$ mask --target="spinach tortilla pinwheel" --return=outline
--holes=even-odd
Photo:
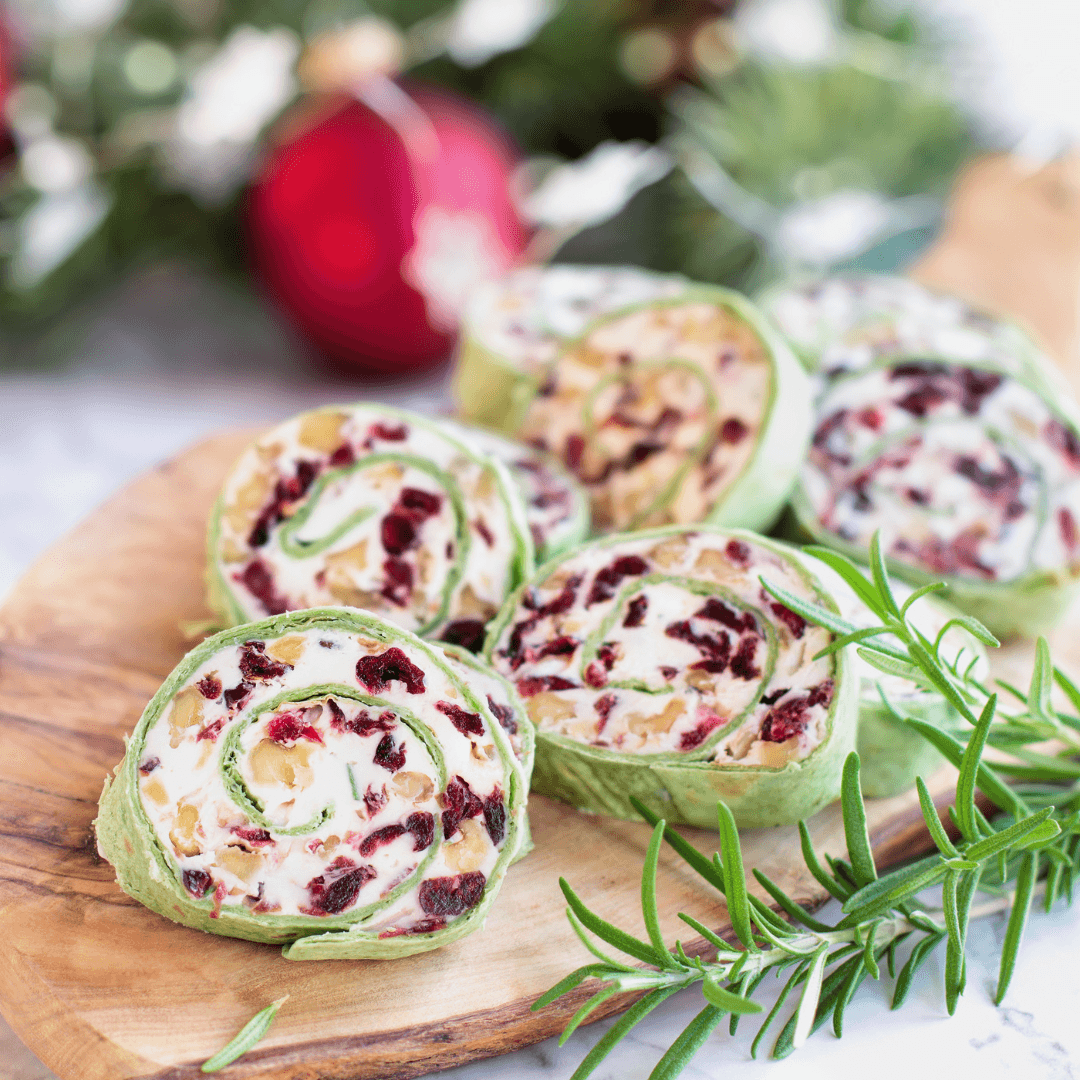
[[[490,431],[450,421],[443,421],[443,426],[505,465],[524,499],[527,519],[536,552],[537,561],[541,562],[584,541],[589,531],[588,501],[582,488],[560,463],[550,455]]]
[[[813,659],[832,639],[830,632],[809,624],[763,590],[761,579],[835,611],[835,604],[791,547],[747,532],[704,526],[654,529],[597,540],[549,563],[511,598],[492,626],[485,651],[495,668],[513,681],[536,728],[537,747],[532,789],[588,810],[628,818],[638,817],[629,799],[634,796],[673,823],[715,827],[717,798],[727,802],[741,826],[786,824],[811,815],[838,796],[844,757],[854,748],[859,688],[845,651]]]
[[[532,399],[517,434],[520,439],[562,458],[589,494],[593,526],[600,532],[697,521],[760,529],[771,524],[786,502],[809,440],[811,409],[808,380],[798,361],[749,300],[727,290],[689,284],[677,297],[645,303],[596,320],[548,366],[544,381]]]
[[[946,760],[928,741],[897,717],[914,717],[945,730],[965,725],[958,713],[937,690],[874,668],[852,649],[851,663],[860,680],[859,724],[857,746],[861,761],[860,781],[864,795],[871,797],[894,796],[913,787],[917,776],[929,778]],[[907,612],[907,619],[931,642],[938,641],[938,654],[947,665],[984,681],[990,670],[984,646],[956,625],[946,628],[961,612],[935,594],[918,599]],[[808,560],[835,600],[842,617],[860,629],[878,626],[880,622],[839,574],[816,560]],[[897,602],[903,604],[914,591],[909,585],[895,580],[890,583]]]
[[[524,840],[528,749],[520,762],[498,717],[499,690],[473,679],[466,661],[450,661],[439,647],[366,612],[327,608],[285,614],[219,633],[185,656],[147,706],[114,777],[106,782],[96,823],[99,852],[114,866],[120,887],[148,907],[182,924],[222,935],[283,944],[287,959],[390,958],[434,949],[479,928]]]
[[[687,280],[677,275],[659,274],[628,266],[585,266],[558,264],[522,267],[474,291],[462,320],[453,388],[461,414],[467,420],[514,434],[532,397],[542,381],[546,367],[568,341],[577,338],[594,318],[640,302],[676,295],[685,289]]]
[[[479,649],[486,624],[510,592],[532,570],[533,552],[523,499],[503,466],[434,421],[374,403],[325,407],[292,418],[261,436],[241,457],[226,480],[211,519],[208,534],[208,600],[226,626],[292,610],[335,604],[370,610],[420,634]]]
[[[1036,634],[1054,623],[1075,594],[1080,571],[1080,413],[1072,396],[1043,378],[1035,365],[1016,375],[990,361],[960,361],[936,355],[880,356],[865,368],[830,378],[817,402],[813,442],[791,504],[800,533],[864,562],[873,534],[880,530],[882,548],[892,573],[916,585],[943,579],[951,601],[1001,635]]]

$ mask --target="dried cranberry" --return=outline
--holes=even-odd
[[[265,645],[260,641],[248,641],[243,644],[239,665],[240,670],[245,679],[266,680],[278,678],[284,675],[292,666],[275,660],[264,653]]]
[[[584,680],[587,685],[596,689],[604,687],[608,681],[607,673],[601,663],[595,662],[591,662],[586,668],[584,672]]]
[[[476,529],[483,539],[486,545],[490,548],[494,546],[495,542],[494,536],[482,517],[478,517],[474,523]]]
[[[344,442],[334,450],[329,459],[329,465],[332,467],[344,467],[353,464],[355,460],[355,454],[353,448],[348,442]]]
[[[628,628],[640,627],[644,621],[645,616],[648,606],[648,598],[644,595],[640,595],[631,600],[629,605],[627,614],[622,623],[623,627]]]
[[[720,430],[720,438],[722,442],[730,444],[737,444],[743,440],[749,431],[748,426],[741,420],[735,417],[732,417],[725,420],[722,424]]]
[[[704,654],[705,659],[690,666],[694,669],[699,669],[718,674],[724,671],[730,656],[731,646],[730,639],[725,635],[719,638],[695,633],[688,619],[671,624],[665,628],[665,635],[674,639],[683,641],[696,647]]]
[[[409,928],[390,928],[379,933],[379,939],[386,939],[408,935],[413,935],[436,932],[445,928],[446,922],[442,918],[428,917],[419,921]]]
[[[864,426],[874,431],[880,430],[884,422],[884,418],[880,409],[873,407],[869,407],[859,411],[856,415],[856,420]]]
[[[772,612],[789,630],[796,639],[801,639],[806,631],[807,623],[805,619],[781,603],[770,601],[769,605]]]
[[[807,699],[807,705],[811,707],[821,704],[828,706],[831,702],[834,694],[835,685],[833,680],[829,679],[810,689]]]
[[[536,677],[527,677],[518,681],[517,690],[522,697],[529,698],[543,691],[556,691],[576,688],[576,684],[571,681],[559,676],[540,676]]]
[[[234,826],[232,832],[247,844],[253,847],[265,846],[274,843],[272,836],[266,829],[250,826]]]
[[[379,829],[365,837],[358,847],[359,854],[366,858],[371,856],[381,846],[392,842],[396,839],[406,834],[406,826],[399,824],[392,824]]]
[[[1063,541],[1070,553],[1076,548],[1078,537],[1077,525],[1074,517],[1068,508],[1063,507],[1058,510],[1058,521]]]
[[[571,608],[576,598],[577,591],[583,579],[584,574],[576,574],[571,577],[556,596],[549,602],[538,609],[536,615],[542,618],[562,614]]]
[[[372,762],[394,773],[403,768],[406,760],[406,749],[404,745],[396,745],[392,734],[386,734],[378,743]]]
[[[424,850],[431,845],[434,839],[434,816],[428,812],[416,812],[409,815],[405,823],[405,829],[412,835],[414,843],[413,850],[418,851]]]
[[[801,733],[805,728],[809,720],[807,698],[801,697],[786,701],[772,708],[765,718],[760,731],[760,736],[763,741],[779,743]]]
[[[497,785],[489,796],[483,800],[483,814],[485,826],[493,845],[497,847],[505,837],[506,809],[503,799],[501,788]]]
[[[274,716],[267,725],[267,735],[272,741],[280,743],[293,742],[301,738],[320,743],[324,742],[321,735],[313,726],[307,723],[298,715],[291,713]]]
[[[370,818],[381,810],[387,803],[388,799],[384,788],[377,792],[370,785],[363,795],[363,802]]]
[[[185,869],[182,873],[182,879],[185,889],[194,897],[201,898],[212,888],[213,882],[210,874],[203,870],[193,869]]]
[[[392,647],[381,654],[363,657],[357,662],[356,673],[358,681],[372,692],[380,692],[387,688],[392,681],[402,682],[409,694],[425,693],[424,673],[419,668],[410,662],[404,652],[398,647]]]
[[[1002,376],[995,373],[970,369],[960,369],[957,375],[961,389],[961,406],[966,413],[973,416],[979,412],[984,398],[995,391],[1002,382]]]
[[[332,713],[331,726],[334,730],[354,733],[362,737],[367,736],[376,731],[388,732],[395,726],[396,720],[395,714],[387,709],[375,719],[368,711],[361,709],[352,719],[346,719],[344,712],[331,700],[329,704]]]
[[[931,409],[948,399],[948,395],[944,389],[928,381],[920,384],[898,400],[895,404],[900,408],[920,418],[925,417]]]
[[[467,873],[450,877],[431,878],[422,882],[418,890],[418,900],[421,908],[426,914],[439,917],[459,915],[475,906],[483,896],[486,883],[485,875],[477,870]]]
[[[238,579],[257,600],[261,603],[268,613],[274,615],[284,613],[288,608],[288,601],[277,594],[276,587],[272,571],[262,560],[257,558],[247,565]]]
[[[406,606],[412,591],[413,579],[412,569],[406,561],[396,557],[388,557],[383,564],[383,571],[386,576],[386,580],[381,591],[381,595],[398,606]]]
[[[742,638],[735,654],[730,660],[730,670],[735,677],[748,681],[761,676],[761,671],[754,663],[754,658],[758,641],[757,637],[748,635]]]
[[[1001,455],[1002,467],[1000,472],[981,466],[973,457],[961,456],[957,458],[955,470],[958,474],[968,479],[989,496],[993,497],[1007,488],[1013,493],[1020,487],[1020,472],[1008,457]]]
[[[789,688],[779,688],[767,694],[763,695],[760,700],[762,704],[769,705],[773,705],[782,697],[789,692]]]
[[[455,834],[462,820],[475,817],[483,813],[483,803],[472,791],[467,782],[459,776],[455,776],[447,786],[443,794],[444,809],[441,820],[444,837],[448,838]]]
[[[442,503],[441,497],[437,494],[411,487],[402,488],[399,498],[400,505],[411,512],[414,519],[421,521],[439,513]]]
[[[297,466],[297,471],[295,477],[279,479],[275,487],[274,497],[261,513],[248,538],[249,546],[256,548],[265,545],[269,538],[269,530],[286,516],[289,506],[305,495],[318,473],[319,467],[317,463],[302,460]]]
[[[392,512],[382,519],[380,532],[382,545],[390,555],[399,555],[409,548],[415,543],[417,535],[416,527],[409,517],[399,513]]]
[[[371,435],[385,441],[403,441],[407,438],[408,430],[404,424],[393,425],[380,422],[376,422],[372,426],[370,430]]]
[[[679,751],[688,751],[694,749],[702,744],[711,732],[721,725],[721,719],[714,715],[709,715],[699,722],[695,728],[681,735],[679,745]]]
[[[678,674],[678,669],[674,667],[663,665],[659,669],[662,676],[669,681],[675,678]]]
[[[488,705],[492,713],[496,718],[502,728],[512,735],[517,733],[518,729],[518,725],[514,717],[513,709],[508,705],[495,702],[489,694],[487,700]]]
[[[920,362],[909,362],[894,366],[889,373],[889,378],[893,381],[903,378],[931,377],[944,375],[948,372],[946,366],[940,363]]]
[[[448,624],[442,634],[441,640],[464,648],[473,653],[479,653],[484,643],[485,635],[485,623],[478,619],[458,619]]]
[[[648,563],[641,556],[631,555],[617,558],[613,563],[597,572],[587,598],[585,607],[588,607],[595,603],[606,600],[614,596],[617,587],[625,577],[640,576],[648,571]]]
[[[1070,465],[1074,468],[1080,468],[1080,440],[1072,429],[1056,419],[1052,419],[1047,424],[1044,430],[1044,437],[1051,446],[1066,456]]]
[[[740,614],[723,602],[714,597],[709,597],[705,604],[693,617],[706,619],[717,622],[738,633],[757,630],[756,622],[751,612],[744,612]]]
[[[202,728],[200,730],[196,736],[196,741],[202,741],[206,740],[215,741],[218,735],[226,722],[226,718],[222,717]]]
[[[340,857],[327,867],[323,874],[312,879],[307,885],[312,897],[311,913],[331,915],[339,913],[354,903],[362,886],[377,876],[374,870],[367,866],[355,866],[350,860]]]
[[[931,498],[930,493],[916,488],[908,488],[906,492],[907,498],[916,505],[929,505]]]
[[[202,696],[208,700],[215,700],[222,694],[222,684],[219,678],[211,674],[209,674],[196,683],[197,688]]]
[[[607,694],[597,699],[594,704],[594,708],[599,718],[597,726],[597,735],[602,732],[617,701],[616,695],[612,694]]]
[[[454,727],[460,732],[465,735],[471,734],[482,735],[484,731],[483,723],[479,714],[466,711],[459,706],[445,701],[437,701],[435,708],[449,718]]]
[[[730,562],[741,568],[745,568],[749,566],[751,561],[751,550],[748,544],[740,540],[734,539],[730,539],[725,548],[725,553]]]
[[[580,643],[577,639],[566,635],[560,635],[536,648],[529,648],[525,650],[525,658],[526,662],[534,663],[548,656],[570,655],[576,650]]]
[[[161,762],[159,757],[155,756],[146,760],[139,765],[139,772],[147,776],[160,766]]]
[[[667,448],[662,444],[650,439],[635,443],[627,454],[622,463],[622,469],[628,470],[640,464],[657,453]]]
[[[223,700],[231,713],[243,708],[251,694],[254,687],[253,683],[244,680],[231,689],[223,691]]]
[[[568,436],[566,443],[564,458],[566,464],[570,469],[575,470],[580,466],[584,451],[585,443],[583,436],[576,434]]]

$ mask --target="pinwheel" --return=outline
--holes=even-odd
[[[791,548],[748,532],[701,526],[652,530],[597,540],[549,563],[509,601],[493,625],[485,650],[494,667],[513,681],[538,732],[533,789],[591,811],[637,818],[631,795],[671,822],[716,827],[716,799],[725,800],[740,824],[754,826],[788,823],[810,815],[837,797],[844,758],[854,746],[859,687],[843,651],[813,658],[833,640],[830,632],[809,624],[764,589],[762,579],[803,599],[835,610],[835,604]]]
[[[208,600],[225,626],[285,611],[338,603],[372,611],[422,635],[479,648],[486,624],[511,590],[531,571],[533,553],[523,500],[502,465],[432,421],[372,403],[322,408],[296,417],[265,433],[243,454],[228,477],[211,518],[208,539]]]
[[[872,534],[880,529],[882,550],[893,573],[917,585],[946,580],[951,601],[1001,635],[1038,633],[1053,623],[1073,598],[1080,573],[1080,420],[1075,400],[1032,366],[1021,375],[1011,374],[1002,366],[919,354],[879,358],[862,370],[831,378],[817,403],[813,444],[791,504],[799,531],[856,559],[865,559]]]
[[[148,907],[184,925],[223,935],[284,944],[289,959],[396,957],[433,949],[479,928],[525,838],[529,736],[495,677],[460,656],[451,661],[439,647],[368,613],[332,608],[289,613],[217,634],[187,654],[150,702],[128,743],[125,757],[103,791],[96,827],[99,851],[115,868],[120,887]],[[510,740],[516,735],[520,761]]]

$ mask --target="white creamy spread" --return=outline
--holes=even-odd
[[[321,410],[292,418],[266,434],[244,453],[225,483],[216,552],[219,571],[247,619],[255,619],[295,609],[335,604],[369,609],[411,630],[427,633],[455,618],[482,624],[494,614],[512,585],[524,527],[524,509],[501,465],[469,450],[436,427],[374,406],[361,405]]]
[[[148,732],[139,764],[141,801],[161,848],[174,860],[184,887],[194,897],[212,897],[216,908],[242,905],[257,914],[324,918],[383,903],[363,919],[363,928],[388,935],[436,930],[477,902],[506,841],[508,784],[513,761],[506,738],[485,706],[476,711],[463,696],[464,681],[449,674],[416,646],[387,644],[336,628],[316,627],[274,638],[224,647],[197,667]],[[235,739],[236,753],[232,788],[226,752]],[[284,695],[288,699],[255,715],[257,710]],[[407,882],[405,891],[387,903],[390,893]],[[438,747],[434,755],[422,735]]]
[[[552,574],[529,590],[500,632],[492,654],[493,666],[513,681],[539,731],[559,734],[592,746],[634,754],[679,753],[722,763],[775,766],[806,757],[827,735],[830,708],[835,692],[833,658],[812,659],[831,639],[829,632],[807,623],[763,591],[759,577],[816,603],[819,598],[793,563],[767,547],[718,533],[688,530],[667,536],[645,536],[611,545],[593,544],[563,561]]]

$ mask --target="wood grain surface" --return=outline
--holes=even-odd
[[[25,1044],[64,1080],[189,1077],[259,1009],[286,991],[292,995],[265,1041],[226,1074],[234,1077],[313,1078],[408,1077],[521,1047],[557,1032],[590,990],[585,989],[537,1015],[528,1011],[532,1000],[587,957],[566,921],[557,877],[567,877],[587,903],[618,924],[640,932],[639,873],[649,833],[647,827],[588,816],[540,797],[529,802],[537,850],[512,870],[483,931],[435,953],[397,961],[289,963],[272,947],[206,935],[174,925],[124,896],[94,849],[91,826],[104,776],[122,757],[124,736],[135,724],[148,698],[187,649],[178,624],[202,617],[202,525],[227,467],[252,433],[213,438],[139,479],[108,502],[35,564],[0,612],[0,1009]],[[681,936],[688,952],[707,952],[675,915],[683,910],[723,933],[729,929],[722,901],[665,850],[660,873],[660,917],[668,940]],[[984,265],[971,257],[969,225],[954,220],[918,275],[1010,309]],[[823,897],[800,860],[793,828],[746,833],[746,859],[811,906]],[[911,856],[928,848],[913,796],[867,802],[875,849],[884,863]],[[1029,292],[1027,316],[1068,367],[1075,353],[1075,310],[1039,325],[1039,297]],[[1080,616],[1074,611],[1054,636],[1054,657],[1075,669],[1080,658]],[[819,849],[843,852],[839,815],[833,807],[811,823]],[[44,1074],[28,1055],[0,1061],[0,1077],[29,1080]],[[1018,644],[998,657],[997,668],[1013,677],[1027,666],[1027,648]],[[703,851],[715,848],[712,835],[686,831]],[[934,789],[947,795],[951,778],[941,775]],[[629,1006],[626,998],[611,1001],[609,1012]],[[999,245],[1012,260],[1017,246]]]

